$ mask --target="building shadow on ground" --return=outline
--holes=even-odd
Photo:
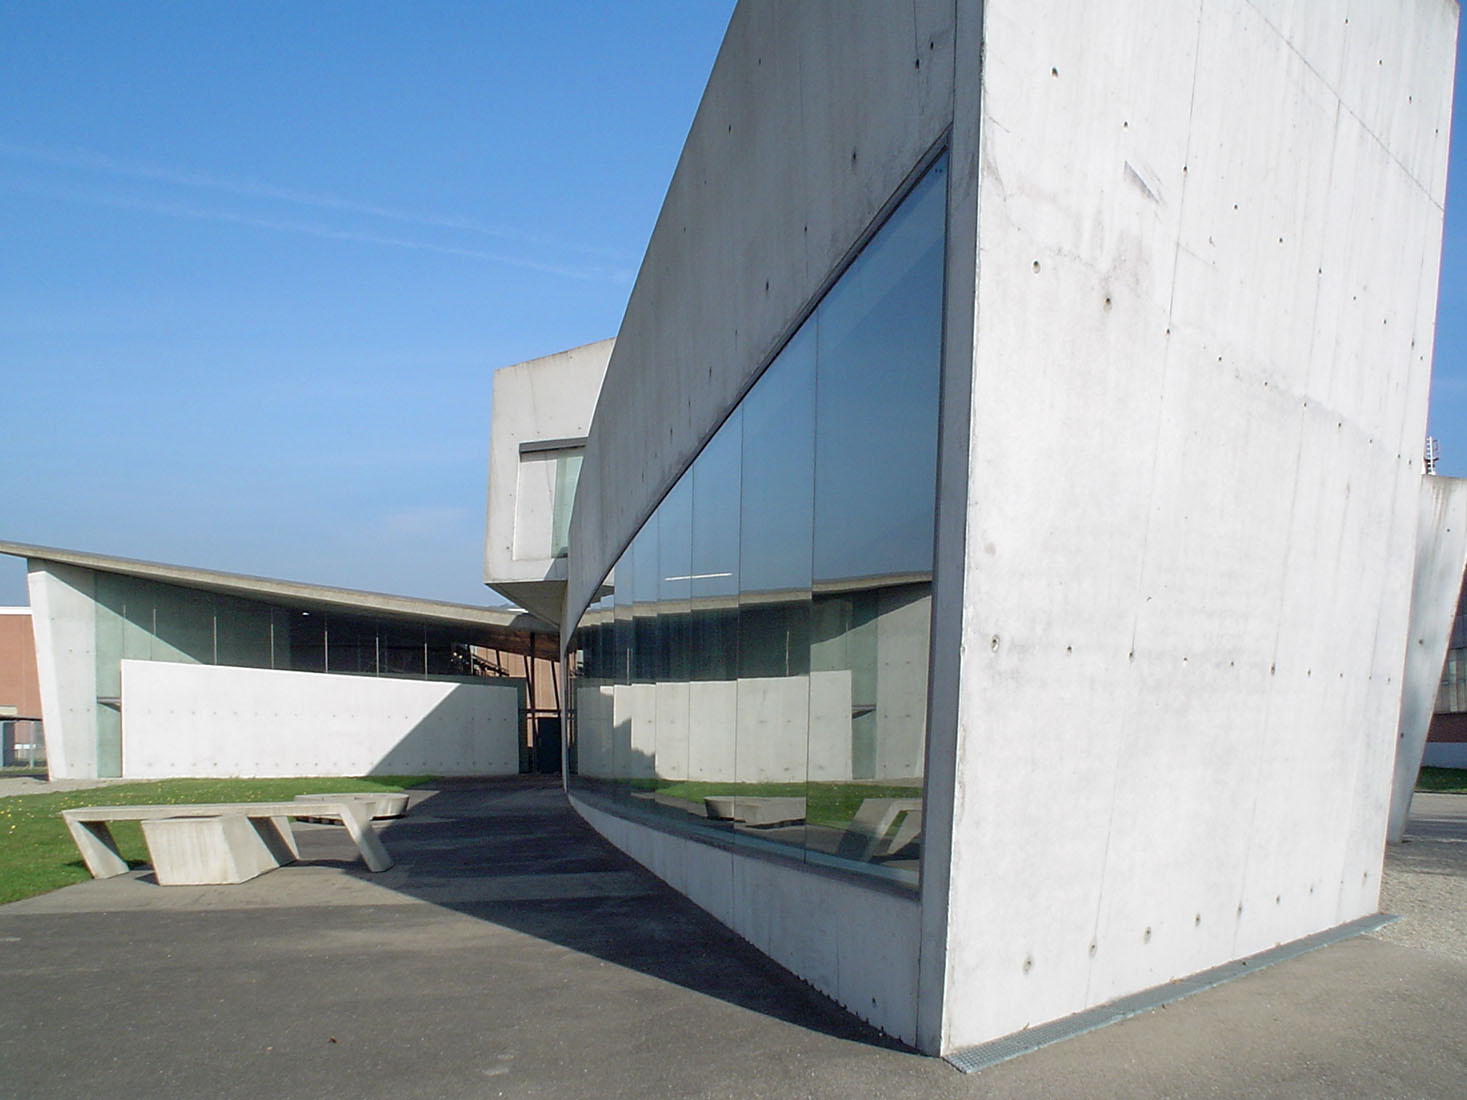
[[[523,776],[506,779],[441,780],[414,791],[409,815],[377,827],[396,864],[386,875],[370,875],[353,857],[338,864],[345,873],[390,886],[396,891],[825,1035],[901,1051],[911,1049],[864,1023],[783,968],[604,840],[571,809],[557,777]],[[317,861],[306,846],[330,843],[330,835],[313,837],[302,834],[302,856]]]

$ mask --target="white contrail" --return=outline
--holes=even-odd
[[[174,217],[230,223],[324,238],[389,246],[478,259],[569,278],[585,280],[602,278],[620,280],[630,277],[626,269],[592,266],[571,266],[546,263],[508,254],[442,244],[409,238],[339,228],[320,223],[268,217],[224,209],[51,187],[0,183],[0,190]]]
[[[121,160],[101,153],[82,149],[62,150],[38,148],[0,141],[0,157],[124,177],[225,192],[242,197],[273,200],[322,209],[348,212],[427,227],[453,229],[514,242],[626,262],[630,258],[622,251],[546,238],[460,216],[399,209],[342,197],[301,191],[241,179]]]

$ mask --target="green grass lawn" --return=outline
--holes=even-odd
[[[59,814],[63,809],[101,805],[143,805],[230,802],[288,801],[297,794],[339,792],[394,792],[423,781],[426,777],[233,779],[174,779],[120,784],[59,793],[0,797],[0,903],[17,900],[87,879],[89,874]],[[109,826],[123,856],[132,864],[146,862],[146,850],[139,822],[118,822]]]
[[[1467,769],[1462,769],[1435,767],[1421,767],[1415,790],[1433,792],[1448,792],[1467,793]]]
[[[689,801],[701,808],[704,797],[712,795],[738,795],[756,797],[806,797],[806,823],[845,829],[865,798],[921,798],[921,786],[862,783],[722,783],[699,781],[688,781],[657,784],[655,793]]]

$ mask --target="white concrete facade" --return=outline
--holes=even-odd
[[[512,775],[518,773],[521,689],[517,681],[466,683],[126,660],[122,661],[123,703],[123,775],[128,778],[384,775]]]
[[[566,576],[566,562],[553,545],[558,459],[580,454],[615,341],[609,339],[499,369],[493,376],[488,492],[484,554],[484,582],[548,623],[558,623]]]
[[[96,777],[95,608],[93,574],[88,570],[56,563],[37,564],[28,562],[27,580],[33,623],[49,776],[56,778]]]
[[[1210,2],[1113,12],[1081,3],[985,3],[976,308],[950,914],[941,1046],[977,1043],[1376,911],[1414,552],[1440,241],[1457,6],[1448,2],[1350,4]],[[1071,460],[1057,477],[1025,452],[1036,437],[1060,441]],[[1035,799],[1021,777],[1042,775],[1045,798]]]
[[[728,31],[639,274],[591,426],[576,499],[562,630],[566,642],[620,552],[935,148],[949,150],[943,394],[920,896],[893,926],[886,891],[788,864],[754,875],[729,851],[576,803],[617,844],[857,1014],[935,1054],[990,1040],[1376,911],[1395,749],[1415,552],[1458,9],[1452,0],[1298,2],[1225,0],[1101,9],[1072,0],[917,1],[903,5],[741,3]],[[865,984],[818,953],[877,941],[896,926]],[[770,934],[740,916],[768,902],[781,916]]]

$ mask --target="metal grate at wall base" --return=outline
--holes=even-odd
[[[964,1073],[973,1073],[1046,1046],[1160,1007],[1274,964],[1290,960],[1322,947],[1359,935],[1375,931],[1400,918],[1377,913],[1197,974],[1127,996],[1064,1018],[977,1045],[960,1049],[946,1056],[948,1062]]]

